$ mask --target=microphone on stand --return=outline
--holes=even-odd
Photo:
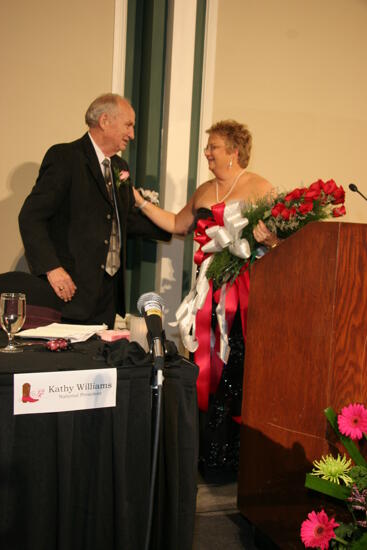
[[[358,188],[354,183],[350,183],[349,185],[349,189],[352,191],[357,193],[362,196],[363,199],[367,201],[367,197],[362,193],[360,192]]]
[[[163,300],[159,295],[152,292],[148,292],[140,296],[137,305],[138,310],[142,316],[144,316],[148,332],[148,340],[150,348],[154,360],[154,364],[157,369],[163,369],[165,351],[164,346],[165,335],[162,326],[162,316]]]
[[[164,345],[165,336],[162,326],[162,316],[163,300],[159,295],[151,292],[141,295],[137,303],[138,310],[142,316],[144,316],[148,332],[148,340],[153,359],[154,366],[152,376],[151,386],[152,392],[152,442],[151,465],[151,474],[149,496],[148,516],[145,540],[144,550],[149,550],[150,547],[152,522],[155,498],[155,489],[158,459],[159,438],[160,430],[160,422],[162,406],[163,371],[165,350]]]

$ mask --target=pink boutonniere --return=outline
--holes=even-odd
[[[115,181],[116,187],[119,188],[121,184],[128,184],[128,181],[130,177],[130,175],[129,171],[125,170],[121,170],[121,171],[116,167],[114,167],[114,171]]]

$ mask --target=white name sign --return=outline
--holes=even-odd
[[[116,407],[117,372],[115,368],[68,371],[14,374],[14,415],[56,412],[111,407]]]

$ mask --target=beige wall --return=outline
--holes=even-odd
[[[367,196],[367,163],[363,155],[367,134],[367,74],[365,70],[367,51],[367,0],[219,0],[213,120],[231,117],[247,123],[254,134],[254,149],[250,169],[263,174],[279,188],[288,189],[300,184],[308,184],[318,178],[333,178],[345,187],[353,180]],[[98,94],[111,89],[112,73],[114,0],[20,0],[3,2],[0,23],[0,68],[2,79],[3,124],[0,134],[1,159],[0,168],[0,272],[19,266],[23,251],[18,231],[17,216],[22,203],[34,183],[44,153],[51,144],[79,137],[85,130],[83,119],[86,106]],[[347,191],[348,220],[367,222],[367,202]]]
[[[1,162],[0,167],[0,250],[0,272],[15,268],[21,260],[23,250],[18,229],[17,215],[25,197],[33,186],[45,150],[54,143],[76,139],[87,130],[83,121],[86,108],[93,98],[103,92],[111,90],[114,16],[114,0],[18,0],[14,2],[3,0],[2,5],[0,27],[0,62],[2,109],[2,129],[0,133]]]
[[[367,163],[364,149],[367,143],[367,74],[366,70],[367,52],[367,0],[219,0],[213,120],[233,118],[248,124],[254,135],[254,148],[250,169],[263,175],[281,189],[290,189],[301,184],[307,185],[319,178],[333,179],[347,190],[349,182],[355,182],[362,192],[367,196]],[[346,205],[348,216],[343,220],[367,223],[367,202],[348,190]]]

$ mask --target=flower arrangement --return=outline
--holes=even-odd
[[[207,279],[213,280],[214,288],[219,288],[228,281],[233,282],[243,270],[248,268],[253,262],[265,253],[256,241],[253,235],[253,229],[261,219],[270,231],[275,232],[280,239],[285,239],[312,221],[316,221],[343,216],[346,212],[344,204],[345,192],[342,186],[337,186],[334,180],[323,181],[319,179],[308,187],[296,188],[292,191],[281,193],[276,196],[268,196],[242,209],[240,215],[232,226],[230,216],[225,217],[225,210],[233,205],[223,206],[224,214],[220,217],[213,206],[213,218],[208,220],[198,227],[194,239],[200,244],[199,257],[205,258],[211,253],[215,253],[206,272]],[[214,227],[219,226],[220,230],[215,233]]]
[[[305,487],[316,490],[345,502],[351,515],[351,523],[337,523],[333,518],[329,518],[324,510],[311,512],[301,526],[301,539],[306,548],[318,548],[325,550],[329,548],[338,549],[362,550],[367,548],[367,463],[354,442],[363,438],[367,438],[367,410],[364,405],[355,403],[343,408],[338,417],[332,408],[325,409],[325,414],[329,422],[350,455],[350,460],[339,454],[335,459],[331,454],[313,462],[314,467],[311,473],[306,475]]]

